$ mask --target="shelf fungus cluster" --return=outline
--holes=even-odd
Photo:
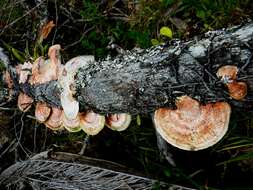
[[[44,59],[42,56],[35,60],[33,64],[30,61],[25,63],[17,69],[19,76],[19,83],[28,83],[32,85],[43,84],[55,79],[61,91],[60,97],[61,107],[53,107],[44,102],[36,102],[35,111],[35,116],[38,121],[45,124],[45,126],[53,130],[65,129],[70,132],[77,132],[82,130],[89,135],[96,135],[106,126],[112,130],[121,131],[125,130],[130,124],[131,120],[131,115],[124,113],[101,115],[90,110],[83,112],[79,112],[79,103],[74,97],[75,93],[75,77],[77,72],[80,68],[84,69],[95,62],[93,56],[78,56],[68,61],[65,65],[61,64],[60,53],[60,45],[55,45],[50,48],[48,53],[49,59]],[[226,102],[221,102],[209,103],[202,105],[196,100],[188,96],[182,96],[177,98],[176,103],[176,109],[164,108],[157,109],[154,114],[154,125],[159,134],[169,143],[174,146],[184,150],[199,150],[207,148],[217,143],[225,134],[228,128],[231,111],[230,105]],[[245,82],[238,81],[238,67],[231,65],[227,65],[219,68],[216,74],[218,78],[228,90],[229,96],[233,99],[239,101],[243,99],[247,93],[247,86]],[[30,108],[34,101],[31,97],[21,92],[18,98],[18,106],[20,110],[25,112]],[[6,79],[9,78],[7,74]]]
[[[245,82],[237,81],[238,68],[236,66],[232,65],[225,65],[227,66],[220,67],[217,72],[217,76],[221,78],[222,82],[227,86],[230,97],[236,100],[242,100],[247,94],[247,85]]]
[[[89,135],[96,135],[106,126],[112,130],[121,131],[125,130],[129,125],[131,121],[131,116],[125,113],[113,114],[104,116],[93,112],[94,111],[79,112],[79,103],[73,97],[75,93],[74,84],[74,76],[79,68],[84,68],[95,61],[93,56],[79,56],[70,60],[64,65],[61,64],[60,52],[60,45],[55,45],[50,47],[48,53],[49,59],[44,59],[44,57],[40,57],[33,62],[35,63],[26,62],[18,68],[19,80],[19,84],[27,82],[32,85],[36,85],[46,83],[56,79],[61,90],[60,101],[61,99],[61,108],[51,106],[44,102],[36,102],[35,109],[35,116],[38,122],[42,123],[47,127],[53,130],[60,130],[65,129],[70,132],[77,132],[82,130]],[[28,111],[34,101],[31,97],[21,92],[19,93],[18,100],[18,108],[24,112]]]
[[[180,96],[176,101],[176,110],[165,108],[161,108],[155,111],[154,117],[154,121],[156,129],[161,136],[169,143],[174,146],[184,150],[195,150],[193,151],[204,149],[212,146],[222,139],[228,129],[229,121],[231,112],[231,108],[228,103],[224,102],[209,103],[205,105],[201,105],[198,101],[191,98],[187,96]],[[237,81],[238,69],[235,65],[227,65],[219,68],[216,74],[219,79],[224,83],[228,90],[229,96],[233,99],[238,101],[242,100],[247,94],[247,85],[245,82]]]

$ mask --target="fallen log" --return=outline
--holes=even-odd
[[[73,120],[79,111],[79,104],[81,111],[92,111],[101,115],[127,113],[132,115],[153,113],[160,108],[175,109],[177,107],[177,98],[187,95],[204,105],[217,102],[225,102],[239,109],[252,109],[253,105],[253,69],[252,65],[253,31],[253,22],[243,26],[239,26],[227,29],[208,32],[203,35],[187,41],[173,40],[166,44],[153,47],[144,50],[136,48],[113,57],[108,56],[106,59],[95,61],[90,57],[78,57],[69,61],[60,72],[59,77],[54,76],[51,80],[47,80],[43,82],[31,82],[30,78],[20,83],[20,76],[9,64],[7,69],[10,73],[13,85],[12,94],[17,95],[19,91],[31,97],[36,101],[45,102],[49,105],[62,108],[69,119]],[[231,76],[225,72],[223,76],[218,70],[227,65],[235,67],[235,73]],[[221,120],[224,126],[228,124],[230,112],[230,107],[226,104],[224,110],[218,108],[213,110],[228,111]],[[56,66],[61,60],[56,52],[52,58],[52,53],[48,53],[51,60]],[[1,94],[1,103],[7,92],[2,87]],[[191,144],[189,147],[183,149],[199,150]],[[197,112],[204,109],[202,107],[194,110]],[[227,128],[225,126],[222,135],[226,132]],[[37,77],[32,72],[32,78]],[[221,137],[212,142],[216,143]],[[37,65],[42,63],[37,60]],[[233,90],[231,86],[237,86]],[[204,144],[201,149],[207,147]],[[198,102],[194,104],[198,107]],[[189,114],[193,111],[188,110]],[[55,65],[55,74],[57,69]],[[210,109],[215,105],[213,103]]]
[[[90,109],[103,114],[110,113],[127,112],[133,114],[153,112],[156,108],[173,105],[175,98],[186,94],[199,100],[204,103],[225,100],[235,105],[243,108],[252,107],[252,66],[253,30],[253,22],[245,26],[232,28],[225,30],[220,30],[209,32],[195,39],[188,41],[181,41],[175,40],[165,45],[158,46],[143,50],[137,48],[131,51],[125,51],[125,53],[112,58],[108,57],[107,59],[94,62],[87,67],[79,70],[76,76],[75,84],[77,91],[76,96],[83,109]],[[236,101],[230,98],[225,86],[216,75],[218,68],[224,65],[236,65],[239,69],[238,80],[247,82],[248,86],[248,95],[241,101]],[[60,91],[56,81],[51,81],[47,83],[38,85],[31,85],[27,83],[18,86],[18,77],[14,72],[13,75],[15,90],[19,90],[29,95],[38,101],[44,101],[54,106],[61,106],[59,95]]]

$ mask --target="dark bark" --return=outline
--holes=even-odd
[[[145,113],[151,113],[156,109],[160,107],[174,107],[174,101],[176,97],[183,95],[189,95],[199,100],[203,103],[221,101],[226,101],[235,106],[241,108],[252,108],[253,104],[253,63],[252,59],[253,37],[253,22],[245,26],[210,32],[189,41],[184,41],[174,40],[167,44],[162,46],[153,47],[145,50],[135,49],[118,56],[97,62],[79,70],[76,76],[75,85],[77,90],[76,97],[80,104],[81,109],[90,110],[105,114],[110,113],[127,112],[132,114]],[[238,81],[245,81],[248,86],[248,95],[241,101],[232,100],[229,96],[225,85],[216,76],[217,69],[223,65],[236,65],[239,69]],[[18,87],[18,89],[37,99],[35,100],[45,101],[54,106],[60,106],[60,102],[59,98],[60,90],[57,85],[57,80],[52,82],[38,86],[31,86],[27,84]]]

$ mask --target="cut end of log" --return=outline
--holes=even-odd
[[[199,102],[187,96],[182,96],[176,103],[178,109],[174,110],[167,108],[163,108],[159,109],[155,112],[154,119],[155,127],[159,134],[170,144],[176,147],[184,150],[195,151],[204,149],[212,146],[218,142],[224,136],[228,129],[229,121],[230,117],[231,109],[228,103],[223,102],[211,103],[203,106],[199,104]]]

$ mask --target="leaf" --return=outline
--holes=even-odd
[[[139,115],[137,115],[136,121],[138,126],[142,125],[141,124],[141,119]]]
[[[253,157],[253,152],[248,152],[246,153],[245,153],[241,155],[235,157],[226,161],[219,163],[216,165],[218,166],[231,163],[234,162],[242,161],[245,160],[252,159]]]
[[[26,61],[25,60],[23,53],[18,51],[17,49],[13,48],[11,48],[11,51],[14,56],[18,61],[22,62]]]
[[[163,26],[160,30],[160,34],[167,37],[172,38],[172,34],[173,36],[172,31],[169,27]]]
[[[153,46],[159,45],[161,43],[156,39],[151,39],[151,42]]]
[[[206,15],[205,11],[201,10],[198,10],[196,14],[196,16],[202,19],[205,19]]]

